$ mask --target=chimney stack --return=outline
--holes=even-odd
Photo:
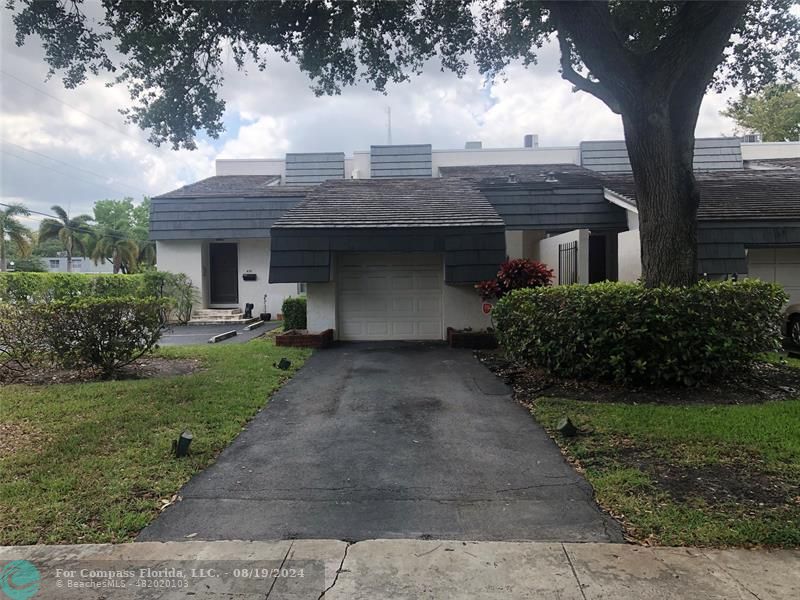
[[[539,143],[538,142],[538,134],[526,134],[524,137],[524,148],[538,148]]]

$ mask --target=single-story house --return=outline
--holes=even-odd
[[[200,289],[203,309],[241,309],[249,302],[276,315],[285,296],[307,293],[309,330],[333,329],[339,340],[444,339],[448,327],[482,329],[491,324],[473,285],[494,275],[505,258],[534,258],[553,268],[556,283],[586,283],[605,280],[635,280],[641,275],[636,197],[623,142],[584,142],[576,148],[466,149],[462,151],[434,151],[429,145],[377,146],[348,158],[342,153],[290,154],[283,160],[218,161],[218,175],[152,199],[151,237],[157,241],[158,267],[187,273]],[[792,164],[800,154],[800,144],[743,144],[735,138],[697,140],[695,162],[702,198],[699,213],[699,270],[715,278],[750,275],[784,284],[800,314],[800,170]]]

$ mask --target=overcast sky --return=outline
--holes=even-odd
[[[285,152],[343,151],[347,153],[386,142],[386,107],[391,106],[393,143],[432,143],[435,148],[462,148],[466,140],[481,140],[485,147],[521,147],[524,133],[538,133],[541,146],[575,145],[585,139],[622,139],[621,120],[591,95],[575,92],[558,74],[556,47],[544,47],[536,67],[510,67],[507,80],[487,87],[475,71],[460,79],[433,66],[422,76],[402,85],[391,86],[387,96],[371,91],[367,85],[346,89],[341,96],[317,98],[310,90],[307,78],[294,65],[275,60],[265,73],[240,74],[231,68],[222,94],[227,102],[226,130],[217,141],[203,137],[195,151],[174,151],[165,145],[158,149],[146,142],[147,134],[125,123],[118,110],[130,100],[124,87],[107,88],[107,78],[95,78],[75,90],[65,90],[57,76],[47,83],[41,47],[32,39],[22,48],[15,47],[9,13],[2,8],[0,72],[0,170],[2,202],[22,202],[32,209],[48,213],[52,204],[60,204],[73,213],[90,212],[95,200],[159,194],[214,174],[215,158],[282,157]],[[718,115],[729,96],[711,95],[703,102],[696,135],[701,136],[731,135],[734,123]]]

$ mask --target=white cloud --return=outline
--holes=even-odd
[[[57,78],[45,83],[46,67],[34,39],[21,49],[12,46],[8,19],[3,21],[2,69],[30,85],[0,75],[0,115],[2,195],[5,201],[14,198],[44,212],[53,204],[67,205],[74,212],[89,212],[94,201],[106,197],[154,195],[213,174],[215,157],[278,157],[289,151],[351,151],[386,142],[386,106],[391,106],[393,143],[428,142],[439,148],[461,148],[466,140],[482,140],[485,147],[521,146],[524,133],[538,133],[541,145],[574,145],[584,139],[622,138],[621,120],[599,101],[586,93],[573,93],[570,85],[558,76],[556,47],[543,48],[538,66],[511,66],[507,79],[485,88],[481,76],[472,69],[462,80],[434,65],[409,83],[389,86],[386,96],[372,91],[367,84],[345,89],[338,97],[316,97],[310,89],[308,78],[293,65],[274,58],[265,73],[252,68],[247,74],[228,69],[223,95],[227,103],[226,122],[242,124],[235,130],[224,134],[216,144],[201,138],[196,151],[172,151],[167,145],[157,148],[146,142],[147,134],[125,123],[118,110],[130,101],[123,87],[107,88],[107,78],[96,78],[75,90],[65,90]],[[728,96],[710,94],[702,105],[697,135],[712,136],[733,133],[733,124],[718,114]]]

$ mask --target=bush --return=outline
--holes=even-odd
[[[553,278],[553,271],[541,262],[525,259],[514,259],[502,263],[495,279],[481,282],[475,286],[483,300],[499,299],[516,289],[530,288],[550,285]]]
[[[163,310],[168,304],[166,300],[154,298],[116,297],[112,298],[87,298],[70,302],[57,301],[47,304],[39,304],[29,309],[30,316],[39,324],[36,328],[40,333],[52,361],[66,368],[95,368],[105,378],[113,376],[115,372],[139,358],[155,346],[160,337],[163,324]]]
[[[155,271],[138,274],[116,274],[44,273],[0,273],[0,302],[15,304],[35,304],[55,302],[66,302],[84,298],[151,297],[168,299],[171,305],[164,310],[173,315],[177,321],[184,323],[189,320],[193,306],[197,299],[197,290],[186,275]]]
[[[688,288],[645,288],[639,284],[609,283],[534,288],[512,292],[498,303],[493,313],[499,342],[511,358],[521,363],[544,368],[557,376],[605,380],[629,385],[696,384],[706,379],[724,376],[749,365],[763,352],[776,349],[779,343],[782,308],[787,298],[781,287],[753,280],[739,282],[703,282]]]
[[[282,311],[284,322],[284,330],[301,329],[299,330],[307,329],[307,306],[306,297],[289,297],[284,300],[282,304]]]
[[[150,271],[142,274],[145,289],[155,297],[169,299],[171,310],[165,310],[164,321],[171,321],[170,316],[180,324],[187,324],[191,317],[194,304],[199,300],[199,294],[197,288],[193,285],[191,279],[185,274],[176,274],[164,272]]]
[[[38,327],[39,321],[33,318],[28,309],[13,305],[0,304],[0,379],[10,378],[29,368],[47,354],[48,349]]]

